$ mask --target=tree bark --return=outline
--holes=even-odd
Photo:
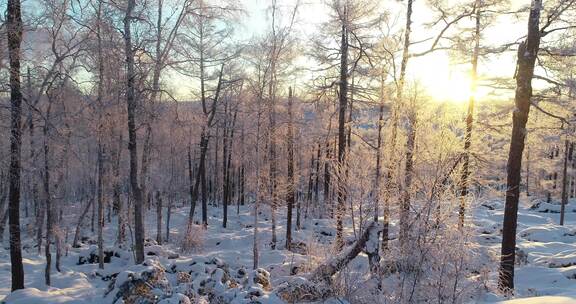
[[[156,203],[157,223],[157,231],[156,240],[159,245],[162,245],[162,208],[163,208],[162,204],[162,200],[161,196],[160,191],[156,191]]]
[[[383,81],[381,81],[381,92],[379,110],[378,129],[376,153],[376,168],[374,185],[373,190],[374,202],[373,221],[378,224],[379,218],[380,192],[382,169],[382,155],[381,151],[382,145],[382,132],[384,124],[383,118],[384,108]],[[378,251],[378,246],[376,246],[372,255],[369,256],[370,267],[372,274],[377,274],[378,270],[378,264],[380,259]],[[387,214],[389,211],[388,206],[384,206],[384,216],[383,229],[386,229],[387,234],[388,224]]]
[[[114,208],[117,214],[118,227],[117,238],[116,243],[121,246],[125,243],[125,237],[126,217],[122,201],[121,194],[120,169],[120,163],[122,151],[122,137],[121,133],[118,137],[118,143],[116,149],[115,158],[113,162],[113,167],[114,181],[113,192]]]
[[[46,259],[45,276],[45,284],[49,286],[51,285],[50,279],[51,265],[51,252],[50,247],[52,242],[53,230],[53,210],[50,189],[50,177],[49,154],[49,131],[50,115],[51,101],[49,103],[43,128],[44,148],[43,146],[44,158],[44,162],[43,187],[46,212],[47,216],[46,223],[46,236],[45,255]]]
[[[341,270],[361,252],[365,248],[369,253],[373,248],[371,247],[377,246],[377,236],[380,228],[378,224],[372,221],[366,228],[358,240],[354,244],[347,248],[317,267],[312,273],[311,271],[310,280],[317,283],[329,283],[332,276]]]
[[[98,89],[97,104],[101,108],[97,110],[99,114],[98,121],[98,179],[98,191],[97,195],[98,205],[98,246],[99,266],[100,270],[104,268],[104,255],[103,240],[104,212],[103,191],[104,159],[104,148],[102,143],[103,131],[102,113],[104,106],[102,103],[103,93],[104,69],[102,49],[101,28],[100,29],[101,17],[102,3],[98,1],[97,22],[97,29],[98,65]]]
[[[128,119],[128,128],[129,140],[128,147],[130,158],[130,184],[134,199],[135,239],[135,261],[137,265],[144,261],[144,229],[142,208],[144,203],[141,190],[138,181],[138,164],[137,141],[136,126],[135,117],[136,113],[135,86],[134,55],[134,51],[132,46],[131,25],[133,18],[132,14],[136,4],[135,0],[128,0],[124,20],[124,35],[126,62],[126,75],[127,79],[126,96]]]
[[[189,144],[188,149],[188,154],[187,152],[188,160],[188,166],[189,186],[189,191],[191,202],[191,209],[192,219],[194,214],[196,206],[196,201],[194,191],[194,186],[193,169],[193,165],[191,153],[191,148]]]
[[[476,90],[477,92],[477,71],[480,45],[481,15],[481,0],[475,0],[475,22],[474,43],[473,56],[472,54],[471,65],[472,65],[470,79],[471,77],[470,94],[467,111],[466,124],[466,129],[464,145],[463,165],[461,179],[460,200],[459,219],[460,227],[464,226],[466,203],[466,197],[468,194],[468,186],[470,173],[469,164],[470,152],[472,140],[473,118]]]
[[[103,227],[104,225],[104,212],[103,189],[103,185],[104,167],[103,160],[104,156],[103,147],[101,142],[99,140],[98,145],[98,170],[97,201],[98,209],[97,207],[98,219],[98,226],[97,230],[98,238],[98,248],[99,266],[100,270],[104,268]]]
[[[315,166],[316,164],[315,171],[314,196],[314,204],[317,208],[319,204],[319,189],[320,161],[320,157],[321,153],[320,148],[320,143],[318,143],[316,157],[316,159]]]
[[[79,218],[76,226],[75,233],[72,245],[73,248],[78,248],[80,247],[79,243],[80,239],[81,227],[84,220],[92,204],[92,198],[88,198],[88,201]]]
[[[286,201],[287,203],[287,211],[286,234],[286,240],[285,247],[287,250],[291,250],[292,236],[292,211],[295,201],[295,194],[294,171],[294,158],[293,135],[293,115],[292,111],[293,103],[293,96],[292,87],[289,87],[288,108],[288,118],[287,143],[288,164],[287,173],[287,181],[288,185]]]
[[[277,185],[277,163],[275,130],[276,126],[275,95],[275,91],[273,87],[274,77],[274,60],[272,60],[272,66],[271,70],[272,78],[270,81],[269,90],[269,103],[268,107],[269,121],[269,131],[268,135],[269,143],[269,179],[270,183],[269,187],[271,203],[271,218],[272,230],[271,249],[276,249],[277,238],[276,231],[276,211],[278,202]],[[273,49],[273,53],[275,53],[275,49]]]
[[[230,130],[228,128],[228,102],[224,106],[224,117],[225,115],[224,126],[222,132],[222,138],[223,136],[222,145],[222,182],[223,210],[223,214],[222,225],[225,229],[227,225],[228,213],[228,198],[229,194],[228,177],[229,172],[228,159],[228,134]]]
[[[324,164],[323,187],[323,208],[324,212],[333,206],[333,202],[331,200],[332,197],[330,193],[330,184],[331,180],[330,169],[331,154],[330,147],[330,142],[327,138],[326,143],[324,160]]]
[[[343,238],[343,219],[346,207],[345,205],[347,193],[344,177],[345,171],[345,163],[346,141],[345,131],[346,111],[348,104],[348,37],[347,20],[342,20],[341,33],[340,58],[340,71],[339,94],[339,111],[338,146],[338,164],[337,185],[338,189],[337,194],[338,198],[338,202],[336,214],[336,220],[337,224],[336,231],[335,247],[337,251],[341,251],[344,245]],[[344,10],[344,17],[348,13]]]
[[[21,9],[20,0],[8,0],[7,11],[7,18],[6,22],[10,68],[10,88],[11,110],[10,160],[9,175],[9,221],[11,272],[11,290],[24,289],[24,273],[22,259],[20,229],[20,194],[21,162],[21,128],[22,96],[20,78],[20,49],[23,27],[21,17]]]
[[[413,168],[413,154],[415,135],[415,119],[411,119],[408,125],[407,135],[408,134],[406,153],[405,170],[404,181],[404,189],[400,209],[400,218],[399,222],[400,227],[399,240],[401,244],[404,244],[408,236],[409,223],[410,193],[410,188],[412,180]],[[396,135],[398,124],[398,113],[400,104],[403,103],[403,93],[405,82],[405,76],[409,59],[409,50],[412,19],[413,7],[413,0],[408,0],[406,16],[406,25],[404,35],[404,43],[397,94],[396,110],[394,114],[393,139],[392,141],[395,146],[396,139]]]
[[[415,146],[416,132],[415,126],[416,124],[416,109],[411,109],[412,113],[410,114],[407,133],[407,141],[405,165],[405,171],[403,195],[400,208],[400,226],[399,239],[401,246],[404,246],[410,237],[410,215],[412,182],[414,171],[413,159]]]
[[[507,184],[505,208],[503,222],[501,256],[499,280],[499,288],[504,291],[510,291],[514,289],[514,271],[518,206],[519,198],[519,188],[521,177],[521,168],[522,156],[525,144],[526,128],[530,107],[532,94],[532,80],[536,58],[539,50],[540,40],[539,20],[542,4],[542,0],[533,0],[528,21],[528,32],[526,40],[519,45],[518,51],[516,80],[515,103],[512,120],[512,131],[507,168]]]
[[[561,199],[560,221],[560,225],[564,225],[565,211],[565,207],[567,203],[568,199],[568,177],[567,170],[569,154],[569,141],[565,139],[565,152],[563,166],[562,192]]]

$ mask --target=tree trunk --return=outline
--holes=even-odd
[[[150,205],[151,199],[147,186],[148,182],[148,171],[149,167],[152,142],[152,135],[151,120],[146,123],[145,133],[145,137],[143,145],[142,158],[141,162],[142,166],[140,174],[140,187],[143,201],[146,205],[148,210],[150,209]]]
[[[405,174],[403,194],[400,210],[400,220],[399,218],[400,226],[399,239],[401,246],[406,245],[406,243],[410,237],[410,218],[411,196],[411,190],[413,175],[414,174],[413,159],[415,146],[416,128],[415,130],[416,120],[416,109],[411,109],[412,113],[410,114],[407,133],[407,142],[405,164]]]
[[[207,212],[207,198],[208,194],[206,182],[206,168],[204,165],[203,167],[200,173],[201,173],[201,181],[202,195],[201,199],[202,205],[202,224],[204,228],[205,229],[206,229],[208,224],[207,217],[208,219]],[[206,143],[206,147],[208,145],[207,141]]]
[[[167,243],[170,242],[170,226],[171,214],[173,202],[173,196],[172,192],[169,196],[168,204],[166,214],[166,235],[165,240]]]
[[[135,86],[134,55],[134,51],[132,46],[131,27],[131,23],[134,19],[132,13],[136,4],[134,0],[128,0],[124,21],[124,35],[126,62],[127,67],[126,72],[127,82],[126,95],[128,119],[128,128],[129,140],[128,147],[130,158],[130,183],[134,198],[135,240],[134,246],[135,250],[135,261],[138,265],[144,261],[144,228],[142,207],[144,203],[141,190],[138,181],[138,162],[137,143],[136,124],[135,117],[136,113]]]
[[[373,190],[374,201],[373,220],[376,223],[378,223],[379,214],[380,196],[380,192],[382,164],[381,157],[382,159],[381,147],[382,149],[382,132],[384,124],[383,117],[384,112],[384,108],[383,81],[381,83],[381,97],[379,109],[378,132],[377,138],[376,157],[376,168],[374,185]],[[378,253],[378,245],[373,251],[372,255],[369,255],[370,268],[373,275],[378,274],[379,263],[380,257]],[[388,219],[386,214],[388,211],[387,205],[384,209],[385,216],[384,217],[383,229],[388,229]]]
[[[254,210],[254,219],[253,224],[254,228],[253,239],[253,269],[257,269],[259,265],[258,233],[258,219],[259,205],[261,197],[261,169],[260,158],[261,116],[261,104],[262,100],[260,99],[258,102],[257,122],[256,139],[256,183],[255,195]]]
[[[304,159],[300,147],[292,148],[299,151],[299,162],[298,164],[299,168],[299,172],[298,181],[296,182],[298,185],[298,191],[295,190],[296,194],[296,230],[301,230],[301,226],[302,206],[301,206],[304,194],[303,193],[304,185],[302,185],[301,172],[301,171],[303,167]],[[292,115],[291,123],[294,125],[294,120]]]
[[[531,163],[530,155],[530,151],[529,147],[527,147],[526,164],[526,196],[531,196],[530,191],[530,173],[531,175],[530,166],[530,161]]]
[[[21,167],[21,111],[22,95],[20,81],[20,47],[22,39],[22,33],[21,6],[19,0],[8,0],[6,25],[8,41],[8,47],[10,66],[10,88],[11,110],[10,160],[9,177],[9,187],[10,191],[9,200],[9,222],[10,244],[11,284],[11,291],[24,288],[24,273],[22,259],[20,229],[20,189]]]
[[[320,148],[320,143],[318,143],[316,158],[315,178],[314,191],[314,204],[318,209],[319,201],[319,178],[320,172],[319,174],[320,166],[320,157],[321,153]]]
[[[46,115],[46,120],[43,127],[44,147],[43,151],[44,153],[44,162],[43,187],[45,203],[46,212],[47,216],[46,225],[46,236],[45,255],[46,259],[45,276],[45,284],[49,286],[51,285],[50,279],[51,265],[51,252],[50,247],[52,242],[53,228],[52,230],[53,222],[53,213],[51,200],[50,185],[49,149],[48,134],[50,111],[51,104],[50,102]]]
[[[330,147],[330,143],[327,139],[325,148],[324,169],[323,194],[323,210],[328,210],[326,209],[331,208],[332,204],[330,192],[330,180],[331,182],[330,168],[331,154]]]
[[[222,172],[222,184],[223,206],[223,214],[222,225],[225,229],[227,225],[228,213],[228,181],[227,176],[229,167],[228,166],[228,155],[227,157],[228,149],[228,135],[229,131],[228,126],[228,102],[224,106],[224,126],[222,132]]]
[[[277,170],[275,132],[275,116],[274,101],[270,99],[269,110],[269,120],[270,124],[269,128],[269,171],[270,187],[271,209],[271,220],[272,224],[271,231],[272,229],[271,249],[276,249],[277,238],[276,231],[276,210],[278,202],[277,191]]]
[[[336,230],[335,247],[337,251],[341,251],[344,245],[343,238],[343,219],[346,207],[345,205],[347,193],[344,177],[345,171],[345,163],[346,141],[345,131],[346,111],[348,104],[348,39],[348,30],[346,26],[347,20],[342,20],[340,54],[340,71],[339,94],[339,111],[338,146],[338,165],[337,184],[338,190],[337,194],[338,198],[338,202],[336,214],[336,220],[337,224]],[[344,16],[348,13],[345,11]]]
[[[217,126],[215,131],[214,150],[215,148],[214,155],[214,172],[213,193],[213,202],[214,206],[218,206],[219,204],[219,181],[220,183],[219,176],[219,146],[219,129]]]
[[[307,219],[308,213],[308,211],[312,202],[313,188],[314,183],[313,179],[314,161],[314,155],[312,150],[312,152],[308,176],[308,189],[306,203],[304,214],[304,218]]]
[[[292,111],[293,103],[293,96],[292,87],[289,87],[288,110],[288,118],[287,143],[288,164],[287,173],[287,181],[288,185],[286,201],[287,203],[287,211],[286,234],[286,238],[285,249],[291,250],[292,236],[292,211],[295,201],[295,194],[294,171],[294,158],[293,135],[293,115]]]
[[[206,193],[205,172],[205,163],[208,145],[208,139],[204,128],[202,131],[200,142],[200,156],[198,170],[196,176],[195,186],[191,190],[191,199],[192,203],[188,219],[189,225],[192,225],[196,204],[198,197],[200,189],[200,183],[203,178],[205,180],[202,184],[202,193]],[[204,207],[205,203],[204,202],[205,200],[203,195],[202,211],[203,225],[207,226],[207,211]],[[191,161],[188,162],[191,163]]]
[[[511,140],[507,168],[507,184],[505,208],[503,222],[501,256],[499,279],[499,286],[501,290],[510,291],[514,289],[514,271],[518,204],[519,200],[519,191],[522,156],[526,132],[526,125],[528,118],[532,93],[532,80],[534,72],[534,67],[539,48],[540,40],[539,20],[542,0],[533,0],[531,6],[528,24],[528,32],[526,40],[521,43],[518,50],[515,100],[515,108],[513,114],[513,120]]]
[[[567,203],[568,199],[568,179],[567,170],[569,154],[569,142],[567,139],[565,142],[565,152],[563,166],[562,192],[561,201],[560,221],[560,225],[564,225],[565,211],[565,207]]]
[[[125,241],[125,237],[126,217],[121,197],[120,167],[120,163],[122,151],[122,136],[121,133],[118,137],[118,144],[116,148],[115,158],[113,164],[114,183],[113,190],[113,197],[115,208],[117,215],[118,227],[117,238],[116,242],[119,246],[123,245]]]
[[[82,213],[81,213],[76,226],[74,237],[72,245],[73,248],[78,248],[80,247],[79,243],[80,239],[81,227],[84,220],[92,204],[92,200],[93,199],[89,198],[85,208],[83,209]]]
[[[156,240],[159,245],[162,245],[162,199],[160,193],[160,191],[156,191],[156,203],[157,223],[157,231]]]
[[[98,235],[98,248],[99,266],[100,270],[104,268],[103,227],[104,225],[104,212],[103,189],[103,185],[104,167],[103,160],[104,156],[103,147],[101,142],[99,140],[98,145],[98,170],[97,201],[98,209],[98,227],[97,231]]]
[[[39,255],[41,251],[43,229],[44,213],[38,195],[38,183],[37,176],[38,172],[37,168],[36,155],[35,133],[34,116],[33,114],[34,110],[31,104],[29,104],[28,114],[27,121],[28,119],[29,142],[31,170],[30,177],[30,182],[32,189],[32,198],[35,207],[36,225],[36,237],[38,252]],[[28,98],[33,99],[32,94],[32,86],[31,81],[30,68],[27,68],[27,75]]]
[[[230,178],[232,150],[232,145],[233,141],[235,124],[238,112],[238,108],[237,108],[233,117],[232,123],[229,129],[229,139],[226,133],[226,142],[225,147],[227,144],[226,152],[228,153],[223,153],[223,158],[226,158],[224,176],[225,177],[224,182],[224,201],[225,219],[227,222],[228,209],[228,205],[230,204],[232,192],[231,189],[231,178]],[[223,221],[223,227],[226,228],[226,222]]]
[[[371,222],[359,238],[354,244],[347,248],[317,267],[310,275],[310,280],[319,283],[330,283],[332,276],[341,270],[361,252],[365,247],[368,252],[371,252],[373,245],[377,244],[377,237],[380,227],[377,223]]]
[[[191,202],[191,206],[192,210],[191,212],[193,217],[194,212],[196,205],[196,201],[194,198],[194,186],[193,169],[193,165],[191,153],[191,148],[189,144],[188,149],[188,154],[187,152],[188,158],[188,166],[189,186],[189,191]]]
[[[241,194],[242,196],[241,190],[242,192],[241,186],[242,188],[242,168],[243,164],[241,160],[240,168],[237,169],[237,193],[236,205],[237,209],[237,215],[239,215],[240,208]]]
[[[474,44],[474,48],[471,63],[472,65],[470,79],[471,77],[470,94],[468,105],[466,124],[466,129],[464,145],[463,166],[461,179],[459,219],[460,223],[460,227],[463,227],[465,217],[466,201],[465,201],[468,194],[468,187],[470,171],[469,166],[470,151],[472,140],[473,117],[476,91],[477,91],[477,67],[478,65],[481,23],[481,0],[476,0],[475,7],[475,21]]]

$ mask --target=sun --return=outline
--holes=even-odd
[[[428,93],[434,101],[442,102],[463,103],[467,103],[472,95],[471,86],[471,81],[468,75],[459,73],[456,75],[452,74],[447,78],[442,78],[434,79],[431,84],[427,86]]]
[[[438,53],[431,56],[425,60],[414,60],[414,64],[410,72],[412,77],[417,81],[422,84],[425,92],[432,100],[436,102],[467,103],[472,95],[471,90],[471,81],[469,67],[468,65],[454,65],[447,54]]]

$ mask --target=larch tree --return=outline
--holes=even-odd
[[[136,4],[136,0],[128,0],[125,9],[125,15],[123,20],[126,63],[126,101],[128,118],[127,123],[128,133],[129,137],[128,146],[130,161],[130,172],[129,177],[130,181],[130,185],[134,200],[134,238],[135,262],[138,264],[144,262],[144,237],[143,206],[144,202],[138,178],[138,158],[136,126],[136,114],[137,102],[135,92],[135,82],[136,78],[134,54],[134,50],[132,42],[132,24],[135,18],[133,14]]]
[[[534,101],[532,82],[535,77],[542,77],[534,74],[535,67],[539,52],[543,47],[542,42],[545,37],[550,37],[557,33],[575,27],[563,20],[563,16],[574,10],[575,0],[551,2],[549,9],[544,9],[542,0],[535,0],[531,2],[526,37],[518,46],[516,71],[515,75],[516,85],[514,101],[515,106],[512,118],[512,131],[508,156],[507,169],[507,179],[505,204],[502,233],[502,240],[499,275],[499,288],[506,292],[514,292],[514,272],[517,224],[523,154],[525,146],[526,130],[530,109],[533,105],[537,110],[544,111],[541,107],[537,106]],[[543,11],[547,15],[541,23]],[[548,51],[548,46],[544,49]]]
[[[10,250],[12,281],[11,290],[24,289],[24,272],[22,260],[20,229],[20,187],[21,165],[21,127],[22,95],[20,77],[20,58],[21,54],[20,47],[22,40],[23,27],[21,13],[21,5],[19,0],[8,0],[7,22],[7,32],[10,67],[10,84],[11,118],[10,155],[9,186],[9,218]]]

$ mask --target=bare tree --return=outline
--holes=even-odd
[[[134,19],[133,12],[136,5],[135,0],[128,0],[123,21],[124,27],[124,35],[126,62],[126,98],[128,118],[128,130],[129,138],[128,147],[130,158],[130,184],[134,199],[135,238],[134,242],[135,254],[135,262],[138,264],[144,262],[144,228],[142,207],[144,203],[140,186],[138,182],[138,159],[137,146],[136,123],[136,109],[137,103],[135,95],[135,78],[136,76],[134,68],[134,51],[132,43],[131,24]]]
[[[288,121],[287,146],[288,160],[287,177],[288,181],[286,198],[287,204],[286,240],[285,247],[287,250],[291,250],[292,238],[292,213],[295,202],[295,193],[294,168],[294,150],[293,127],[293,94],[292,87],[289,87],[288,106]]]
[[[10,193],[9,198],[9,218],[10,250],[12,282],[11,290],[24,289],[24,273],[22,261],[20,230],[20,184],[21,162],[21,112],[22,96],[20,80],[20,47],[22,39],[22,33],[23,29],[21,15],[21,6],[19,0],[8,0],[7,25],[8,46],[10,63],[10,88],[11,112],[10,162],[9,179],[10,183],[9,188]]]
[[[511,142],[509,152],[507,170],[507,185],[505,209],[503,223],[499,287],[504,291],[514,290],[514,271],[516,240],[517,217],[522,156],[526,131],[526,125],[530,108],[532,93],[532,80],[534,73],[534,68],[539,49],[541,36],[540,19],[542,0],[533,0],[531,6],[528,21],[528,32],[526,40],[521,43],[518,50],[516,80],[515,107],[513,114],[513,120]]]

